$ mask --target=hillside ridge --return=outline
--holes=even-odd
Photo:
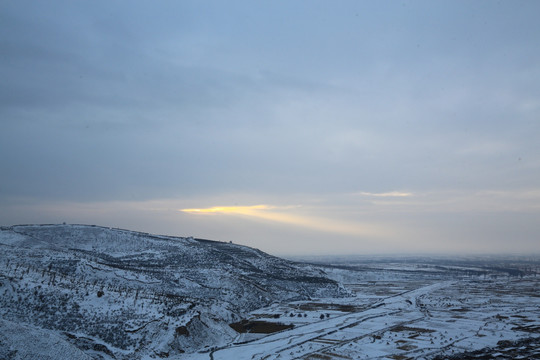
[[[77,349],[96,359],[141,359],[148,355],[157,358],[223,346],[233,340],[237,333],[228,324],[239,320],[248,312],[272,303],[329,296],[338,297],[348,295],[340,284],[328,278],[322,270],[314,266],[295,263],[265,253],[257,249],[228,242],[153,234],[94,225],[68,224],[26,224],[0,227],[0,320],[21,324],[21,330],[32,334],[50,330],[52,338],[60,338]]]

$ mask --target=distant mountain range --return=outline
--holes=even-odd
[[[230,243],[190,238],[164,236],[96,226],[78,225],[21,225],[0,228],[0,359],[126,359],[165,358],[180,354],[207,350],[230,343],[238,334],[228,325],[239,320],[248,312],[275,302],[325,297],[338,297],[348,295],[341,285],[326,277],[324,272],[315,266],[297,263],[274,257],[256,249]]]

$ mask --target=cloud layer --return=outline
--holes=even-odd
[[[141,2],[5,2],[0,3],[0,214],[3,224],[52,221],[97,222],[149,231],[211,237],[242,242],[276,252],[328,251],[332,252],[443,251],[507,251],[508,241],[516,252],[540,251],[534,241],[540,216],[536,203],[540,176],[540,86],[539,3],[532,1],[494,3],[461,1],[446,2],[303,2],[281,3],[165,1],[158,5]],[[222,209],[205,218],[175,209],[210,209],[222,205]],[[254,204],[270,204],[271,208],[253,208]]]

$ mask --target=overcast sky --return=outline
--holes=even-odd
[[[273,254],[475,253],[540,253],[540,1],[532,1],[38,1],[0,1],[0,225],[27,223],[88,223],[157,233],[207,238],[251,245]]]

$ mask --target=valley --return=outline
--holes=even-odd
[[[272,322],[280,321],[285,324],[295,324],[295,328],[268,336],[253,333],[249,342],[236,344],[213,352],[209,358],[216,359],[236,358],[241,359],[442,359],[499,358],[525,359],[538,358],[540,352],[535,346],[540,340],[540,281],[537,277],[539,267],[522,259],[509,265],[507,259],[494,259],[488,260],[463,259],[460,267],[440,259],[431,264],[431,260],[426,258],[404,261],[399,258],[397,264],[388,264],[389,258],[360,267],[347,265],[324,268],[332,278],[345,280],[345,285],[355,291],[354,298],[322,299],[317,302],[298,302],[278,304],[251,312],[252,318]]]

